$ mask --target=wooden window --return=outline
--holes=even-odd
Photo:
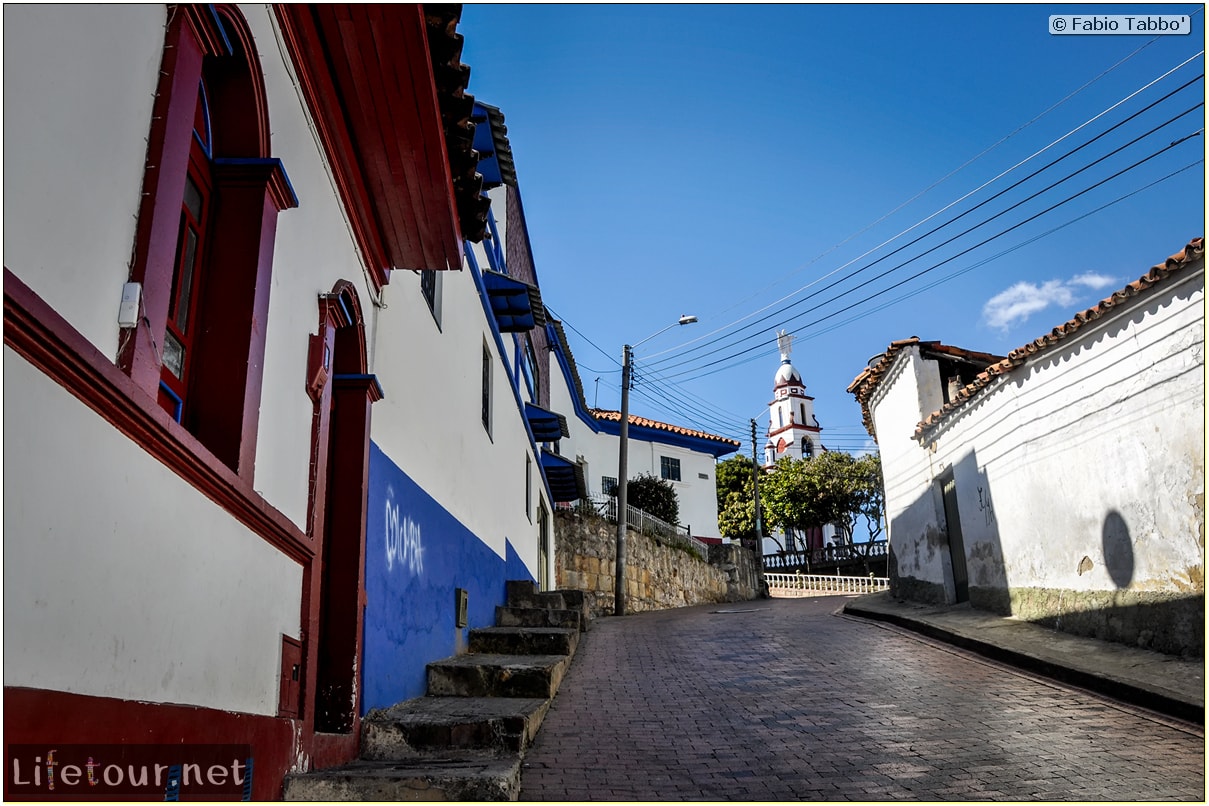
[[[188,169],[181,207],[181,214],[169,298],[168,318],[163,342],[159,403],[178,423],[190,409],[190,371],[197,341],[199,315],[197,310],[209,236],[209,213],[213,196],[209,155],[209,115],[204,81],[199,86]]]
[[[661,458],[661,478],[666,480],[677,481],[681,481],[681,464],[679,459],[665,456]]]
[[[142,284],[142,312],[133,334],[122,339],[118,362],[121,369],[220,462],[250,482],[254,475],[276,215],[298,204],[280,161],[269,156],[270,129],[259,57],[247,22],[233,6],[178,5],[168,21],[160,78],[153,107],[130,281]]]

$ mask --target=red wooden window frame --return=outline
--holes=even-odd
[[[276,214],[298,204],[280,161],[269,156],[269,125],[263,77],[252,34],[240,12],[232,6],[181,5],[170,15],[151,129],[131,280],[143,285],[143,311],[132,337],[123,336],[118,365],[221,462],[250,484],[254,474]],[[171,324],[180,289],[173,284],[180,265],[182,208],[187,176],[209,195],[209,204],[199,223],[201,240],[188,312],[189,327],[183,330]],[[164,367],[163,352],[169,333],[187,349],[180,378]],[[208,232],[222,232],[222,239],[206,238]]]
[[[213,191],[209,154],[209,117],[204,80],[199,86],[185,192],[181,204],[181,218],[170,290],[168,315],[162,353],[161,383],[158,397],[161,407],[181,423],[190,404],[189,380],[191,364],[197,342],[200,314],[199,310],[210,236],[209,222]],[[179,361],[169,360],[179,354]]]

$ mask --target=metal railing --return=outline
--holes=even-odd
[[[808,574],[765,573],[765,579],[771,596],[775,598],[790,598],[821,595],[850,594],[865,594],[888,590],[888,577],[858,577]]]
[[[833,545],[809,550],[787,552],[783,551],[764,555],[763,560],[765,569],[792,569],[798,567],[808,567],[816,565],[885,557],[888,552],[887,542],[882,540],[863,543]]]
[[[627,503],[627,526],[666,545],[678,546],[695,552],[704,560],[708,560],[708,544],[695,538],[683,527],[671,524]],[[581,499],[581,506],[590,506],[597,514],[613,523],[617,523],[617,497],[592,494],[586,499]]]

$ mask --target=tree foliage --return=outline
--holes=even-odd
[[[884,501],[880,457],[869,455],[858,458],[846,453],[832,451],[823,453],[809,460],[780,459],[761,486],[761,498],[769,525],[785,528],[803,529],[837,523],[844,527],[842,539],[851,544],[857,519],[863,515],[869,524],[870,538],[881,531],[881,514]]]
[[[629,480],[627,486],[627,498],[628,504],[670,524],[679,526],[679,505],[674,485],[669,481],[658,478],[651,474],[644,474]]]
[[[738,455],[716,464],[716,488],[718,508],[719,532],[722,537],[750,541],[755,537],[754,516],[754,503],[751,459]]]

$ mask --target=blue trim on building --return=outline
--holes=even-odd
[[[365,577],[367,601],[365,610],[362,713],[426,694],[426,664],[465,651],[469,629],[495,625],[495,606],[505,604],[505,581],[535,579],[508,540],[503,559],[419,486],[371,440],[367,500]],[[455,588],[468,591],[468,627],[457,628]]]
[[[547,341],[557,360],[570,396],[576,416],[595,433],[600,433],[602,424],[587,409],[585,403],[576,392],[573,373],[567,356],[562,349],[558,336],[553,324],[547,324]]]
[[[481,270],[473,253],[472,244],[465,242],[465,250],[468,266],[487,320],[487,324],[493,336],[500,360],[506,371],[510,369],[507,363],[507,353],[502,334],[493,312],[484,283]],[[520,391],[515,383],[510,382],[509,385],[513,392],[515,402],[535,457],[540,457],[538,443],[529,425]],[[541,478],[547,501],[554,503],[554,498],[548,481],[542,473]],[[511,371],[507,374],[511,378]]]
[[[680,434],[631,423],[628,430],[628,439],[632,441],[644,441],[686,448],[694,451],[711,454],[716,458],[737,451],[738,447],[690,435]],[[601,432],[620,437],[620,423],[609,420],[598,420]]]

